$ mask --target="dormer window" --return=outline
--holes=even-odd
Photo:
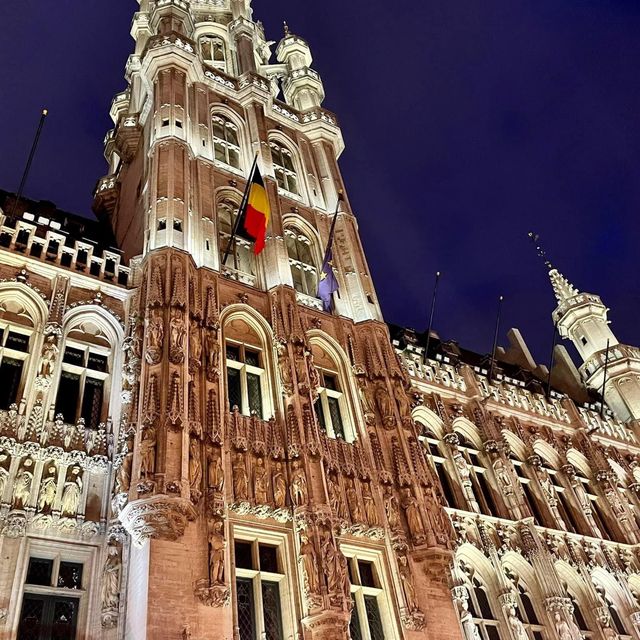
[[[200,41],[201,54],[204,62],[220,69],[224,70],[226,66],[226,55],[225,44],[222,38],[215,36],[204,36]]]

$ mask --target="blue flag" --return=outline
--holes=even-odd
[[[333,308],[333,294],[339,291],[339,285],[333,270],[333,245],[335,233],[335,228],[338,215],[338,211],[340,203],[343,199],[342,192],[340,192],[336,209],[330,232],[327,246],[318,285],[318,297],[322,300],[324,312],[332,312]]]

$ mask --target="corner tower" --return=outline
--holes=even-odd
[[[125,342],[123,409],[112,527],[125,529],[131,542],[121,598],[126,600],[126,618],[117,619],[118,634],[133,638],[202,637],[337,640],[350,636],[455,640],[462,635],[446,581],[453,535],[438,485],[420,452],[408,376],[394,352],[382,317],[348,196],[337,214],[333,259],[340,290],[333,313],[325,313],[316,291],[338,196],[345,189],[338,163],[344,144],[336,117],[322,106],[324,90],[307,43],[286,29],[272,62],[272,46],[246,0],[141,0],[131,31],[137,45],[126,66],[127,89],[116,96],[110,110],[115,126],[105,140],[110,173],[97,184],[95,211],[110,221],[122,249],[135,266]],[[273,212],[264,251],[256,257],[251,243],[231,237],[250,166],[256,156]],[[221,258],[230,245],[228,263]]]
[[[558,305],[553,314],[553,318],[557,325],[561,336],[571,340],[583,361],[583,365],[579,369],[585,385],[601,393],[604,385],[604,398],[607,404],[622,421],[634,421],[640,419],[640,352],[638,348],[620,344],[618,340],[610,328],[607,316],[609,310],[597,295],[579,292],[557,269],[551,268],[549,275]]]

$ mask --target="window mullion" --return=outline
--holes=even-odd
[[[247,369],[245,365],[240,368],[241,397],[242,406],[241,411],[242,415],[250,416],[248,393],[247,374]]]

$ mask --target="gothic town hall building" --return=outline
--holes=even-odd
[[[320,268],[340,190],[345,190],[337,162],[344,145],[337,117],[322,107],[324,91],[307,42],[287,29],[274,50],[247,0],[142,0],[131,27],[136,46],[126,65],[127,88],[113,99],[110,112],[115,127],[104,138],[108,173],[96,183],[94,222],[60,211],[53,205],[0,193],[0,638],[26,640],[614,640],[640,640],[640,349],[617,342],[607,322],[607,309],[598,296],[580,292],[554,268],[549,275],[558,304],[552,319],[584,360],[578,371],[561,346],[548,388],[546,370],[534,362],[517,330],[510,333],[510,346],[489,357],[384,322],[359,237],[357,219],[346,194],[337,219],[333,260],[341,294],[327,314],[316,296]],[[223,263],[253,157],[257,157],[273,212],[265,249],[256,259],[250,242],[237,238]]]

